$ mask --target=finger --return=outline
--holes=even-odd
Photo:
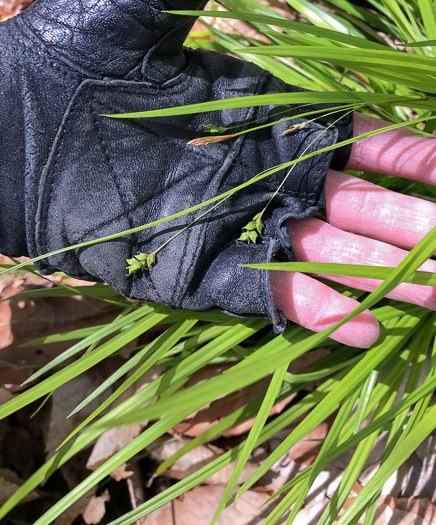
[[[326,180],[326,198],[327,222],[337,228],[382,241],[404,248],[413,248],[436,224],[436,204],[420,199],[391,191],[355,177],[331,170],[329,170]]]
[[[384,132],[358,141],[353,144],[350,158],[345,169],[370,171],[412,179],[436,185],[436,143],[435,139],[416,136],[409,129],[401,128],[397,130]],[[354,117],[354,136],[389,125],[389,123],[369,116],[356,113]]]
[[[324,284],[306,275],[295,272],[288,272],[270,271],[270,279],[275,305],[289,319],[315,332],[319,332],[333,325],[358,306],[358,302],[335,291]],[[367,348],[373,344],[378,338],[380,330],[379,325],[374,315],[368,309],[336,330],[330,337],[335,340],[351,346]]]
[[[297,258],[302,261],[373,265],[394,267],[399,265],[408,253],[407,252],[389,244],[340,230],[318,219],[312,218],[298,220],[289,220],[288,224],[292,241]],[[389,293],[387,297],[415,304],[436,310],[436,289],[432,287],[402,283]],[[348,277],[326,276],[326,278],[361,290],[372,291],[381,283],[377,280]],[[419,268],[425,271],[436,272],[436,261],[428,260]]]

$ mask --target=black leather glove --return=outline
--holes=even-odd
[[[297,158],[336,115],[317,121],[286,137],[279,136],[289,126],[286,122],[224,142],[198,147],[186,143],[203,133],[203,124],[230,126],[268,117],[276,109],[271,106],[240,109],[169,118],[118,120],[106,118],[100,114],[131,112],[257,94],[298,91],[255,65],[214,52],[188,49],[181,47],[194,19],[162,13],[162,9],[201,9],[206,0],[38,0],[30,9],[0,25],[0,181],[0,251],[6,255],[40,255],[59,248],[126,230],[171,215],[237,186],[266,168]],[[174,239],[160,253],[152,268],[126,276],[126,260],[141,252],[151,253],[201,212],[122,238],[45,259],[37,266],[45,274],[60,270],[76,278],[107,282],[125,296],[193,310],[219,310],[238,315],[272,318],[278,331],[286,327],[286,320],[274,308],[267,273],[238,267],[240,263],[268,262],[274,255],[280,259],[293,259],[292,247],[284,222],[287,217],[325,216],[324,180],[334,155],[327,153],[299,162],[264,217],[265,228],[256,243],[236,242],[244,225],[260,211],[283,179],[283,171],[238,192],[198,223]],[[306,153],[322,148],[352,135],[350,116],[325,132]],[[334,168],[344,168],[350,151],[342,148],[334,157]]]

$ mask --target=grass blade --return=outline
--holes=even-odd
[[[94,366],[115,352],[120,348],[140,335],[156,324],[162,323],[168,316],[169,309],[165,307],[156,307],[154,313],[150,314],[130,328],[113,338],[79,360],[72,363],[67,367],[16,397],[5,403],[0,408],[0,418],[3,418],[13,413],[27,405],[51,392],[73,378]]]
[[[361,515],[366,507],[379,489],[410,455],[436,427],[436,405],[434,405],[421,420],[418,428],[414,428],[396,448],[396,452],[390,455],[385,462],[365,486],[348,508],[343,516],[339,520],[338,525],[350,525],[357,516]]]
[[[354,264],[332,263],[302,262],[284,262],[282,263],[248,264],[242,264],[241,266],[249,268],[282,271],[296,271],[324,276],[328,275],[358,277],[363,278],[382,280],[386,279],[395,268]],[[403,282],[429,286],[436,286],[436,274],[431,272],[421,271],[416,270],[408,275]]]

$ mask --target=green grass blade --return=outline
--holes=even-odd
[[[46,288],[27,290],[16,294],[8,298],[7,300],[32,298],[51,297],[60,297],[83,296],[99,299],[122,297],[116,291],[109,286],[102,286],[98,284],[91,286],[63,287]],[[132,304],[124,300],[119,302],[124,306],[132,306]]]
[[[435,14],[436,10],[436,5],[434,1],[430,0],[418,0],[418,5],[421,12],[423,22],[426,32],[428,39],[436,39],[436,18]],[[436,43],[434,41],[432,51],[434,57],[436,52]]]
[[[150,353],[155,352],[155,354],[144,363],[147,367],[143,371],[144,373],[160,359],[167,352],[197,323],[197,319],[187,319],[176,323],[156,338],[133,356],[108,378],[93,392],[74,409],[69,415],[69,417],[81,410],[104,392],[108,388],[119,379],[144,360]],[[186,317],[188,317],[188,313],[185,313]]]
[[[129,313],[121,315],[109,324],[104,325],[100,328],[96,326],[90,335],[50,361],[47,365],[44,366],[22,384],[26,384],[39,378],[61,364],[81,351],[100,341],[104,338],[129,326],[146,316],[154,314],[155,307],[148,305]]]
[[[329,39],[358,47],[378,49],[382,49],[385,47],[380,44],[372,42],[360,37],[351,35],[346,32],[336,31],[330,28],[317,27],[312,25],[292,21],[286,18],[282,18],[250,13],[233,12],[229,13],[224,12],[196,11],[167,11],[176,14],[185,14],[195,16],[210,17],[228,19],[241,20],[247,22],[259,22],[295,31],[298,33],[306,33],[323,38]]]
[[[412,47],[425,47],[436,46],[436,40],[424,40],[426,41],[412,42],[406,42],[402,44],[397,44],[397,46]]]
[[[356,410],[354,428],[354,433],[356,433],[359,429],[364,420],[371,396],[373,392],[378,375],[378,370],[372,370],[368,376],[361,390],[359,398],[359,402]]]
[[[396,451],[390,455],[385,462],[365,486],[348,508],[343,516],[339,520],[338,525],[349,525],[355,518],[361,514],[379,489],[410,455],[436,427],[436,404],[427,413],[420,422],[419,427],[413,429],[403,441],[396,447]]]
[[[336,12],[339,8],[345,17],[351,15],[355,21],[354,23],[359,23],[356,21],[362,21],[365,23],[365,27],[370,26],[368,27],[376,28],[385,34],[393,35],[400,39],[401,35],[396,26],[386,17],[382,16],[380,12],[374,13],[368,9],[367,9],[347,0],[327,0],[329,4],[335,7]],[[382,44],[386,47],[387,43],[378,35],[377,35]]]
[[[169,309],[165,307],[160,308],[156,307],[154,313],[148,315],[143,319],[99,347],[79,360],[72,363],[67,367],[16,397],[5,403],[0,408],[0,419],[9,415],[49,393],[108,357],[120,348],[140,335],[156,324],[162,323],[168,316]]]
[[[54,334],[40,338],[32,340],[22,344],[18,347],[27,347],[38,346],[46,344],[62,342],[80,339],[85,338],[91,335],[97,331],[102,329],[107,325],[97,325],[89,327],[80,329],[72,330],[68,332]]]
[[[221,513],[225,509],[227,501],[231,494],[238,480],[240,475],[252,452],[257,442],[271,410],[275,402],[281,386],[283,382],[283,378],[287,371],[288,365],[285,365],[275,371],[268,389],[252,427],[241,451],[238,457],[237,463],[228,482],[220,502],[214,515],[212,520],[211,525],[215,524]]]
[[[289,4],[311,22],[314,26],[323,27],[342,34],[346,34],[364,37],[365,36],[356,25],[341,17],[305,0],[288,0]],[[375,32],[371,31],[372,35]]]
[[[271,45],[256,48],[252,47],[239,50],[242,53],[258,54],[271,56],[305,58],[316,60],[323,60],[349,66],[354,69],[361,65],[395,69],[407,72],[434,74],[436,62],[435,58],[416,55],[395,51],[376,49],[369,49],[337,48],[333,47],[327,48],[319,46],[303,46]]]
[[[275,525],[290,508],[293,504],[295,508],[300,505],[300,501],[305,499],[304,489],[305,491],[305,483],[308,479],[311,471],[303,471],[308,475],[299,475],[298,480],[294,477],[295,483],[289,493],[279,502],[268,516],[262,523],[262,525]],[[294,517],[292,511],[286,521],[286,525],[293,522]]]
[[[352,264],[332,263],[299,262],[286,262],[282,263],[246,264],[241,264],[240,266],[257,269],[300,272],[316,274],[324,276],[328,275],[356,277],[383,280],[387,278],[394,269],[394,267],[384,267]],[[431,272],[417,271],[411,272],[403,282],[429,286],[436,286],[436,274]]]
[[[107,114],[101,115],[111,118],[123,119],[160,117],[184,115],[246,107],[255,107],[267,105],[298,104],[318,104],[322,103],[353,104],[375,104],[382,105],[393,104],[398,105],[411,104],[413,108],[417,104],[421,107],[424,101],[422,97],[408,97],[379,93],[355,93],[339,91],[337,92],[315,92],[279,93],[238,97],[227,99],[161,109],[117,114]],[[249,51],[241,49],[240,53]],[[433,108],[433,106],[426,105],[425,107]]]

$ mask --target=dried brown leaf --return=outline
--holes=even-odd
[[[305,465],[309,465],[313,464],[321,448],[323,441],[327,435],[332,421],[325,421],[320,424],[311,431],[301,440],[289,450],[288,454],[291,459],[297,463]]]
[[[0,470],[0,505],[3,505],[18,489],[24,482],[16,473],[8,469],[2,468]],[[22,502],[30,501],[36,499],[41,496],[37,492],[33,491],[26,495]]]
[[[85,510],[92,499],[96,491],[96,487],[93,487],[90,491],[85,494],[79,499],[76,501],[69,507],[58,517],[54,523],[54,525],[72,525],[76,520]]]
[[[52,397],[52,407],[51,418],[45,440],[46,449],[49,457],[53,454],[55,450],[72,431],[89,415],[96,409],[105,397],[97,398],[78,413],[75,414],[71,417],[67,418],[68,414],[84,399],[98,388],[101,383],[101,379],[98,374],[90,373],[86,373],[74,378],[53,392]],[[110,389],[106,396],[112,392]]]
[[[100,496],[93,496],[89,502],[82,516],[84,521],[88,525],[96,525],[101,522],[106,512],[105,503],[110,501],[109,491],[105,490]]]
[[[222,451],[218,448],[212,445],[204,446],[202,445],[189,452],[177,460],[171,468],[165,472],[165,475],[177,479],[183,479],[208,463],[221,455]],[[161,440],[162,446],[159,448],[150,448],[150,453],[152,457],[158,461],[164,461],[172,456],[186,444],[190,440],[184,439],[174,439],[165,443],[164,437]],[[234,469],[236,461],[210,477],[204,482],[211,485],[220,484],[224,484],[228,482]],[[255,472],[258,467],[257,463],[247,462],[238,480],[238,483],[243,483]]]
[[[148,422],[145,421],[141,423],[112,428],[102,434],[98,439],[94,446],[87,463],[87,468],[91,470],[95,470],[102,464],[138,436],[141,432]],[[123,393],[117,401],[118,404],[137,392],[154,380],[162,373],[164,367],[158,366],[153,366],[136,382]],[[120,480],[130,476],[132,472],[126,471],[125,464],[119,467],[111,474],[114,479]],[[132,370],[129,375],[135,372]]]
[[[393,508],[399,510],[409,513],[410,515],[414,515],[424,520],[424,522],[432,525],[436,523],[436,506],[431,503],[428,499],[420,498],[395,498],[391,496],[387,496],[381,500],[381,504],[388,505]]]
[[[19,390],[19,385],[31,375],[35,370],[51,361],[57,355],[70,347],[72,342],[67,342],[20,348],[20,344],[48,335],[110,322],[119,310],[117,307],[99,300],[86,297],[52,297],[48,298],[23,299],[0,302],[0,362],[0,384],[13,384],[18,386],[14,390]],[[2,284],[0,299],[4,300],[18,293],[38,288],[53,286],[41,278],[28,273],[25,277],[19,277]],[[84,285],[83,281],[74,281],[72,285]]]
[[[224,491],[224,486],[199,486],[184,495],[173,502],[166,505],[146,517],[143,521],[144,525],[209,525]],[[271,506],[260,507],[265,503],[269,495],[249,490],[232,505],[223,511],[218,520],[216,525],[254,525],[262,522],[272,510]],[[277,524],[282,524],[286,521],[282,520]]]
[[[14,16],[31,5],[33,2],[33,0],[0,0],[0,22]]]

